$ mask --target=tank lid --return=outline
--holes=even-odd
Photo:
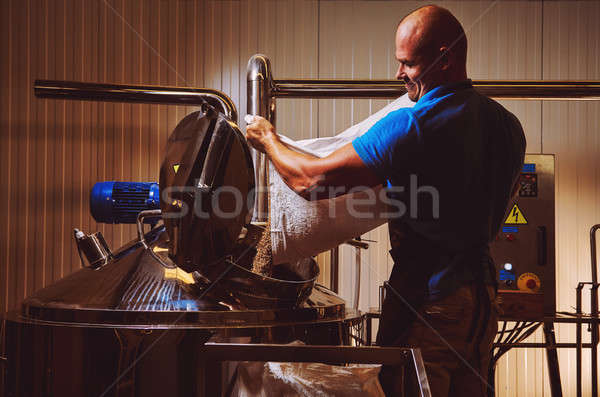
[[[168,139],[165,157],[160,170],[160,205],[167,233],[170,237],[168,246],[169,256],[177,266],[189,272],[198,271],[205,274],[207,267],[221,262],[231,251],[245,225],[250,222],[255,193],[254,169],[249,147],[237,125],[207,105],[199,111],[191,113],[180,122]]]
[[[83,268],[60,280],[34,293],[24,301],[21,307],[21,319],[27,321],[39,321],[78,324],[86,326],[111,326],[133,327],[146,326],[170,328],[182,327],[187,328],[218,329],[246,327],[267,327],[275,325],[338,320],[347,316],[344,301],[323,287],[308,288],[311,284],[287,282],[279,280],[258,280],[261,276],[254,274],[248,276],[245,269],[238,267],[219,283],[223,287],[208,293],[206,286],[195,273],[188,273],[177,268],[167,268],[156,259],[156,255],[166,252],[167,235],[161,226],[146,235],[147,249],[138,240],[128,244],[106,265],[98,269]],[[273,302],[278,289],[298,289],[290,296],[302,302],[297,305],[291,305],[283,299]],[[243,292],[243,296],[226,296],[233,289]]]

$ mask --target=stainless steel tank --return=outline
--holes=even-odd
[[[225,219],[219,217],[212,208],[202,207],[205,211],[182,211],[198,204],[198,199],[213,198],[218,187],[233,186],[241,192],[245,201],[253,194],[254,172],[247,145],[236,125],[207,105],[183,119],[171,136],[161,171],[161,197],[170,199],[161,203],[163,222],[144,234],[142,218],[138,222],[139,237],[108,256],[104,265],[97,268],[84,268],[35,293],[24,301],[20,310],[5,315],[5,396],[191,396],[202,395],[205,382],[221,382],[219,377],[204,379],[204,369],[211,364],[203,361],[201,347],[208,340],[240,340],[258,343],[286,343],[297,339],[312,344],[349,344],[350,326],[359,322],[357,313],[346,310],[344,301],[325,288],[315,284],[319,269],[311,258],[299,263],[281,265],[271,278],[252,272],[248,265],[254,256],[252,230],[256,226],[249,223],[253,203],[236,215]],[[233,205],[227,195],[219,195],[221,208]]]

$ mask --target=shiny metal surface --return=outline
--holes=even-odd
[[[6,353],[7,373],[4,395],[8,397],[69,396],[77,397],[98,396],[114,397],[133,396],[214,396],[203,391],[221,380],[221,367],[215,365],[214,360],[205,360],[203,345],[212,336],[213,340],[230,342],[233,336],[234,340],[256,343],[288,343],[295,340],[301,340],[308,344],[319,344],[332,345],[349,343],[348,328],[360,320],[360,316],[356,315],[333,321],[328,321],[245,327],[241,326],[221,329],[206,329],[190,324],[184,327],[121,326],[64,323],[57,323],[25,319],[14,313],[9,313],[6,323]],[[205,377],[205,369],[214,376]],[[209,371],[218,367],[218,373]]]
[[[116,259],[96,270],[84,268],[35,293],[23,302],[21,316],[26,319],[56,322],[75,323],[98,326],[147,326],[169,328],[189,327],[207,329],[235,327],[266,327],[277,325],[319,321],[338,321],[346,316],[344,301],[323,287],[312,287],[319,270],[313,260],[297,266],[311,276],[311,280],[289,281],[261,276],[237,265],[214,289],[205,295],[207,284],[197,273],[188,273],[173,266],[166,268],[153,257],[159,254],[166,263],[171,261],[166,257],[168,236],[160,226],[146,234],[147,249],[139,242],[133,242],[115,255]],[[282,273],[279,277],[290,277]]]
[[[324,79],[314,80],[274,80],[271,92],[274,97],[289,98],[376,98],[389,99],[396,98],[406,93],[405,85],[402,81],[386,80],[328,80]],[[500,99],[531,100],[600,100],[600,81],[509,81],[477,80],[473,82],[474,87],[482,93],[490,97]]]
[[[159,263],[166,269],[173,269],[177,267],[168,257],[168,255],[161,255],[153,250],[146,241],[144,230],[144,220],[150,218],[161,218],[162,212],[161,210],[145,210],[147,211],[142,211],[138,214],[136,224],[138,236],[138,239],[141,244],[143,248],[147,249],[154,259]]]
[[[427,377],[426,370],[420,349],[411,349],[411,356],[416,374],[417,379],[417,383],[419,387],[421,397],[430,397],[432,396]]]
[[[600,81],[546,81],[542,80],[538,81],[488,81],[484,80],[473,82],[475,88],[487,96],[500,99],[529,100],[600,100]]]
[[[355,255],[355,264],[356,268],[355,273],[355,284],[353,302],[353,308],[358,310],[359,305],[361,280],[361,267],[362,269],[361,260],[361,248],[357,247],[354,247]]]
[[[98,327],[32,322],[16,318],[10,313],[6,321],[7,355],[8,366],[4,393],[0,393],[7,397],[35,397],[58,396],[86,397],[91,396],[120,397],[147,396],[202,396],[202,369],[197,349],[210,338],[211,332],[207,330],[169,330]]]
[[[137,216],[136,225],[137,235],[140,242],[145,249],[149,247],[145,239],[144,226],[144,220],[151,218],[162,218],[162,210],[146,210],[140,212]]]
[[[36,80],[34,84],[35,97],[43,98],[85,100],[115,102],[185,105],[200,105],[206,102],[215,107],[233,121],[237,123],[238,117],[236,106],[228,96],[217,90],[206,88],[195,88],[181,87],[111,84],[65,81],[50,80]]]
[[[413,353],[421,350],[401,347],[362,347],[340,346],[310,346],[298,344],[292,345],[225,343],[208,342],[201,348],[209,358],[219,361],[263,361],[286,362],[315,362],[336,364],[343,363],[359,363],[368,364],[373,363],[393,365],[407,365],[413,360],[421,365],[424,371],[423,361],[420,354],[416,355]]]
[[[99,269],[84,268],[41,290],[26,299],[20,312],[10,312],[6,319],[6,364],[7,372],[4,395],[11,397],[61,395],[78,396],[138,396],[143,395],[206,396],[205,391],[221,380],[221,372],[210,372],[216,363],[207,360],[202,347],[209,338],[220,342],[243,341],[255,343],[288,343],[297,339],[309,344],[350,344],[352,329],[362,323],[362,315],[354,310],[346,310],[343,300],[319,285],[307,290],[305,283],[264,278],[236,265],[219,283],[230,283],[209,291],[204,279],[197,272],[189,273],[175,267],[168,256],[168,237],[163,226],[159,226],[144,235],[145,246],[140,240],[133,241],[114,253],[114,259]],[[304,294],[311,294],[304,302],[290,301],[285,308],[268,300],[290,287],[296,300]],[[313,261],[287,271],[307,271],[300,278],[316,277],[318,269]],[[242,299],[235,293],[248,289],[254,300]]]
[[[591,301],[590,305],[591,311],[591,316],[595,318],[599,318],[598,297],[598,289],[600,286],[598,283],[597,266],[597,243],[596,234],[600,229],[600,225],[596,224],[590,228],[590,243],[591,265],[591,271],[592,285],[590,293],[590,297]],[[598,351],[597,347],[600,342],[600,331],[599,326],[593,326],[591,329],[591,342],[593,346],[591,350],[592,388],[592,397],[598,397]],[[581,325],[578,325],[578,334],[580,334]],[[580,379],[580,373],[578,373],[578,384]],[[578,386],[578,390],[582,387]],[[578,363],[579,367],[582,364]]]
[[[236,265],[215,285],[213,294],[226,301],[234,301],[237,308],[244,309],[298,308],[310,295],[319,273],[319,268],[315,261],[309,258],[294,264],[285,263],[274,266],[272,277],[267,277],[253,272],[244,267]],[[219,275],[215,275],[210,279],[215,279]]]
[[[98,268],[105,265],[111,258],[112,254],[101,232],[99,231],[90,235],[86,235],[77,229],[74,229],[74,237],[81,263],[83,267]]]
[[[176,127],[168,139],[165,157],[161,166],[159,182],[160,206],[164,223],[169,237],[169,256],[179,267],[189,272],[198,271],[206,277],[207,272],[213,274],[215,264],[224,265],[223,259],[232,252],[243,227],[249,222],[255,191],[253,165],[249,148],[244,137],[236,125],[212,109],[207,107],[186,116]]]
[[[256,54],[251,57],[247,66],[247,114],[252,115],[259,115],[265,118],[275,125],[275,111],[274,88],[271,67],[269,59],[265,56],[261,54]],[[269,216],[268,197],[268,160],[265,155],[255,150],[252,150],[255,167],[255,175],[257,194],[252,221],[255,222],[266,222]]]

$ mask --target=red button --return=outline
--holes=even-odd
[[[506,234],[506,240],[511,241],[513,241],[517,238],[512,234]]]
[[[535,280],[534,279],[530,279],[526,281],[526,286],[528,289],[532,289],[532,290],[536,288],[537,286],[537,284]]]

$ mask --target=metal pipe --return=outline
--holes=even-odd
[[[145,234],[143,229],[144,227],[144,218],[162,218],[162,212],[159,208],[155,210],[147,210],[139,212],[137,216],[137,223],[136,221],[137,227],[138,239],[142,244],[145,249],[149,249],[149,246],[145,240]],[[159,262],[163,263],[162,262],[159,258]]]
[[[591,227],[590,232],[590,244],[591,260],[591,264],[592,286],[598,283],[597,272],[597,264],[596,233],[600,228],[600,223]],[[598,314],[597,299],[595,307],[596,312],[591,314]]]
[[[356,272],[355,286],[353,304],[353,308],[358,311],[359,305],[360,294],[361,280],[361,248],[357,247],[354,247],[355,252]]]
[[[268,58],[261,54],[256,54],[250,58],[247,67],[247,113],[251,115],[260,115],[275,125],[275,102],[273,92],[274,88],[270,62]],[[257,151],[253,150],[253,156],[255,168],[256,198],[252,222],[266,222],[269,216],[268,179],[268,160],[264,154]]]
[[[556,347],[557,347],[553,322],[549,321],[543,323],[543,328],[546,344],[546,352],[548,372],[550,383],[550,391],[552,397],[562,397],[562,388],[558,358]]]
[[[49,80],[36,80],[34,84],[34,94],[39,98],[67,99],[115,102],[160,104],[194,106],[203,104],[207,102],[215,107],[231,120],[237,123],[238,117],[236,106],[228,96],[220,91],[207,88],[195,88],[160,86],[128,85]]]
[[[373,363],[404,366],[414,364],[410,358],[414,357],[415,349],[399,347],[361,347],[326,345],[298,345],[217,343],[209,342],[198,349],[203,360],[210,362],[229,361],[259,361],[288,362],[313,362],[337,364],[342,363],[356,363],[369,364]]]
[[[388,80],[327,80],[314,79],[310,80],[274,80],[274,97],[291,98],[371,98],[390,99],[399,97],[406,92],[405,85],[402,81]],[[519,100],[600,100],[600,81],[509,81],[482,80],[473,82],[474,87],[483,94],[493,98]]]
[[[338,279],[339,263],[339,245],[330,250],[330,288],[336,295],[339,291]]]
[[[402,81],[388,80],[325,80],[316,79],[312,80],[274,80],[275,89],[273,93],[275,97],[300,98],[381,98],[385,99],[396,98],[406,93],[405,85]]]
[[[420,349],[411,349],[411,355],[413,360],[414,368],[416,373],[417,383],[419,387],[421,397],[431,397],[432,395],[428,380],[424,363],[421,353]]]
[[[591,295],[591,317],[598,319],[598,291],[597,262],[596,237],[596,233],[600,228],[600,224],[596,224],[590,230],[590,240],[591,262],[591,266],[592,284],[590,293]],[[591,353],[592,386],[592,397],[598,397],[598,355],[597,348],[599,341],[599,330],[597,324],[590,324],[591,330],[591,342],[593,346]]]
[[[495,343],[494,346],[497,347],[523,348],[546,348],[550,346],[546,343],[533,343],[515,342],[513,343]],[[577,343],[557,343],[551,346],[553,348],[567,348],[571,349],[577,347]],[[582,346],[584,348],[591,348],[593,347],[591,343],[583,343]]]
[[[576,397],[582,397],[582,344],[583,346],[582,337],[582,323],[580,322],[576,324]],[[581,316],[582,312],[582,291],[585,284],[583,283],[579,283],[576,289],[576,314]]]

